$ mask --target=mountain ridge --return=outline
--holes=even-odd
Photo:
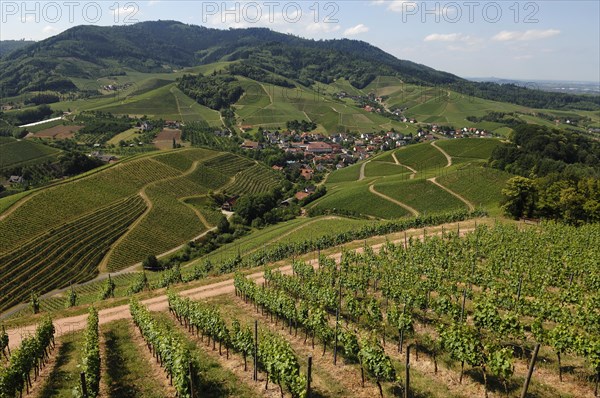
[[[307,87],[317,83],[329,84],[343,77],[355,88],[363,89],[378,76],[395,76],[405,83],[429,86],[441,86],[463,94],[537,108],[571,108],[592,110],[600,108],[600,98],[561,93],[549,95],[545,92],[523,88],[513,84],[478,83],[407,60],[402,60],[366,42],[347,39],[315,40],[277,32],[267,28],[250,28],[221,30],[169,20],[158,20],[123,26],[109,26],[79,25],[50,38],[15,49],[0,59],[0,88],[4,97],[39,91],[75,92],[79,89],[72,79],[97,79],[102,77],[123,75],[132,70],[145,73],[170,72],[179,69],[225,61],[240,61],[284,77]]]

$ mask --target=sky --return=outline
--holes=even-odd
[[[0,0],[0,40],[23,39],[40,40],[50,37],[77,25],[121,25],[150,20],[173,20],[220,29],[252,27],[267,27],[277,31],[314,39],[347,38],[366,41],[401,59],[406,59],[464,77],[492,77],[526,80],[564,80],[600,82],[600,1],[429,1],[425,2],[401,0],[295,1],[173,1],[169,0],[153,1],[14,1]]]

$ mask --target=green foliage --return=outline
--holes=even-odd
[[[534,124],[520,125],[514,128],[514,133],[509,144],[500,145],[493,150],[490,160],[491,166],[516,174],[527,177],[543,177],[551,174],[560,173],[564,178],[597,176],[600,171],[600,145],[597,141],[582,135],[571,132],[554,129]]]
[[[114,291],[116,287],[115,283],[114,282],[109,274],[102,288],[99,298],[100,300],[104,300],[111,297],[114,297]]]
[[[386,355],[384,350],[376,339],[366,339],[361,342],[361,347],[358,355],[361,365],[368,375],[375,379],[376,382],[379,387],[382,398],[383,396],[383,392],[382,394],[380,382],[394,381],[396,377],[396,373],[391,361],[390,357]]]
[[[30,306],[34,314],[36,314],[40,312],[40,307],[39,294],[35,292],[32,292],[30,296]]]
[[[528,178],[516,176],[507,181],[506,187],[501,191],[504,196],[501,206],[505,213],[513,218],[530,217],[533,215],[535,202],[535,189],[534,182]]]
[[[46,362],[49,357],[48,348],[54,345],[54,337],[55,329],[51,319],[47,317],[42,320],[38,326],[34,335],[23,339],[18,349],[12,353],[8,366],[0,369],[0,397],[14,397],[22,395],[25,386],[29,391],[30,381],[30,372],[36,368],[40,369]]]
[[[215,110],[219,110],[230,107],[241,97],[244,92],[237,79],[231,76],[217,75],[210,75],[206,76],[198,75],[185,75],[178,80],[178,87],[181,91],[201,104]]]
[[[85,376],[87,391],[89,397],[95,397],[99,395],[100,373],[100,355],[98,322],[99,324],[98,311],[92,306],[89,310],[83,350],[83,355],[82,368]]]
[[[66,307],[68,308],[76,306],[78,297],[76,292],[75,291],[73,286],[71,284],[71,288],[69,290],[66,302]]]
[[[151,350],[171,377],[172,384],[177,392],[178,397],[183,398],[191,398],[190,383],[191,356],[189,350],[185,344],[167,328],[157,322],[152,316],[148,309],[142,305],[137,301],[132,299],[130,303],[130,310],[133,321],[148,344]]]

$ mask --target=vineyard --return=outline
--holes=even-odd
[[[99,265],[102,271],[115,271],[142,261],[150,254],[159,255],[188,242],[214,226],[220,218],[220,213],[207,206],[205,199],[210,190],[228,190],[232,180],[234,193],[264,192],[276,186],[279,180],[268,168],[243,157],[201,149],[186,149],[163,155],[146,156],[119,164],[88,176],[32,193],[0,220],[0,276],[2,280],[0,311],[27,299],[34,292],[39,294],[91,279],[98,273]],[[204,208],[198,208],[185,202],[204,201]],[[53,309],[58,302],[47,304]],[[249,169],[252,175],[247,177]]]
[[[0,279],[2,279],[2,300],[0,309],[4,310],[19,302],[26,300],[32,292],[43,293],[50,290],[90,279],[97,274],[97,266],[113,242],[126,231],[130,224],[144,212],[146,206],[142,198],[136,195],[70,222],[57,226],[49,231],[28,241],[22,242],[21,246],[0,256]]]
[[[129,309],[136,329],[123,319],[99,326],[108,343],[97,357],[98,313],[91,308],[86,328],[77,334],[83,335],[81,355],[88,394],[92,395],[98,378],[95,364],[106,359],[106,370],[100,374],[99,387],[111,380],[109,389],[131,388],[141,397],[169,396],[198,397],[212,391],[211,396],[225,397],[286,396],[294,398],[310,396],[333,397],[484,397],[519,396],[528,379],[528,397],[592,397],[600,368],[600,327],[598,306],[600,274],[597,246],[600,242],[600,229],[596,224],[577,228],[553,224],[520,228],[515,225],[480,226],[471,232],[443,230],[443,234],[423,234],[422,239],[408,238],[325,257],[310,263],[296,260],[281,269],[266,267],[263,273],[246,276],[238,272],[233,281],[234,291],[221,292],[210,286],[200,294],[170,291],[159,306],[158,297],[142,303],[133,297]],[[166,378],[151,392],[144,390],[144,379],[132,378],[137,374],[147,374],[148,368],[162,369]],[[11,355],[4,350],[6,339],[0,335],[6,361],[5,374],[11,374],[17,349]],[[60,337],[58,344],[79,339],[69,334]],[[23,389],[28,385],[25,377],[12,388]],[[66,356],[56,363],[67,363],[74,354],[55,353]],[[530,362],[536,361],[531,380],[527,377]],[[219,394],[212,388],[219,379],[223,384]],[[115,362],[115,355],[125,359],[123,363]],[[135,343],[139,335],[144,343]]]

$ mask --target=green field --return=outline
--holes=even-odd
[[[393,182],[384,182],[375,184],[375,189],[384,194],[403,203],[405,203],[423,213],[433,213],[442,212],[466,208],[464,203],[448,193],[439,188],[430,182],[425,180],[409,180],[401,183]]]
[[[348,211],[354,214],[362,214],[384,219],[392,219],[406,216],[409,214],[401,207],[369,192],[369,186],[364,183],[346,183],[338,185],[335,189],[331,189],[327,195],[313,204],[310,208],[323,209],[327,209],[331,211],[339,210]]]
[[[151,254],[158,255],[185,243],[215,225],[219,218],[215,211],[203,211],[187,203],[191,199],[200,200],[211,190],[230,189],[241,194],[249,192],[265,192],[277,185],[279,177],[268,168],[236,155],[201,149],[185,149],[168,153],[144,156],[117,164],[82,178],[33,192],[10,211],[0,222],[0,277],[11,282],[3,286],[2,310],[20,301],[32,291],[43,293],[54,288],[67,286],[72,282],[82,282],[95,276],[99,268],[113,271],[139,262]]]
[[[358,220],[335,216],[322,216],[313,218],[299,218],[254,231],[248,235],[241,238],[228,245],[222,247],[209,254],[201,259],[189,263],[189,267],[209,259],[216,262],[234,257],[239,253],[242,257],[261,250],[268,250],[270,247],[279,243],[298,242],[310,239],[316,239],[325,235],[351,230],[373,222],[368,220]]]
[[[332,184],[342,182],[356,181],[359,179],[360,173],[361,164],[357,164],[348,166],[338,170],[333,171],[327,178],[327,183]]]
[[[438,178],[438,182],[464,197],[477,207],[482,207],[486,209],[492,214],[500,215],[499,203],[502,196],[501,191],[504,187],[508,179],[512,177],[510,174],[496,169],[478,166],[473,166],[455,172],[449,173]]]
[[[445,150],[453,159],[460,158],[460,161],[473,159],[488,160],[491,156],[493,149],[502,144],[500,140],[483,138],[468,138],[466,139],[440,140],[436,143],[439,147]]]
[[[0,143],[0,170],[3,169],[34,164],[42,162],[54,160],[61,151],[57,149],[50,147],[40,143],[28,140],[18,140],[6,137],[2,137],[3,139]]]
[[[398,165],[392,162],[378,161],[371,161],[366,165],[365,170],[365,177],[374,177],[395,176],[404,174],[407,178],[411,173],[409,170],[401,165]]]
[[[427,142],[419,144],[407,146],[395,151],[395,155],[400,163],[409,166],[418,171],[434,170],[443,168],[447,165],[447,161],[443,154]]]

